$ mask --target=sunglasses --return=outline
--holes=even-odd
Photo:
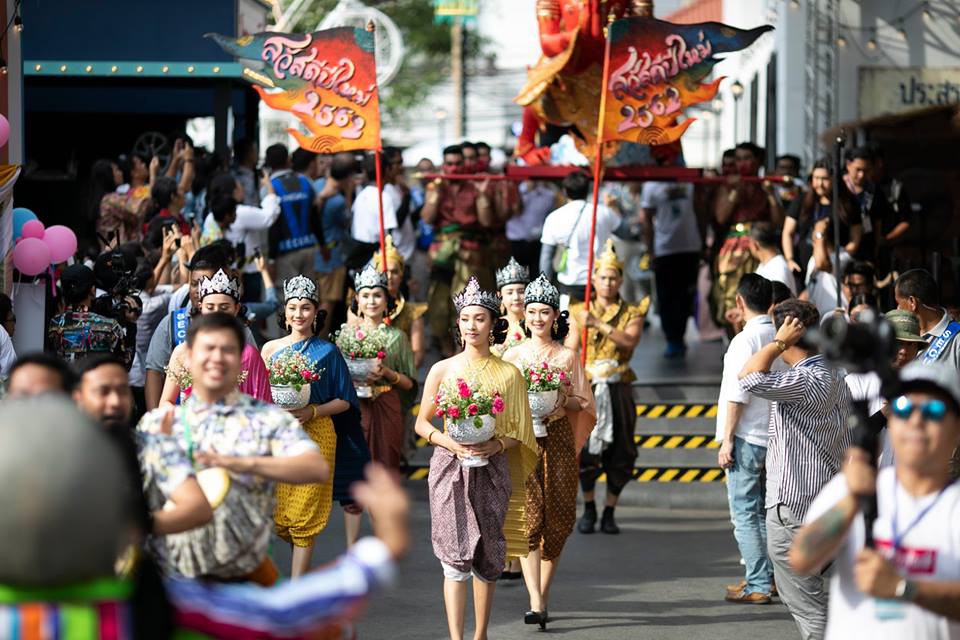
[[[894,400],[891,408],[894,415],[901,419],[907,419],[913,414],[915,410],[919,409],[924,420],[929,420],[938,422],[943,420],[947,412],[947,406],[944,401],[937,399],[931,399],[926,401],[921,404],[915,404],[905,396],[900,396]]]

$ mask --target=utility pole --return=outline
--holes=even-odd
[[[455,16],[452,21],[451,32],[451,72],[453,79],[454,102],[453,125],[454,139],[458,141],[463,139],[465,135],[466,113],[466,106],[465,102],[466,90],[464,62],[464,31],[463,20],[461,16]]]

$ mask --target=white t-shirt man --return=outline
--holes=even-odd
[[[352,237],[359,242],[371,244],[379,243],[379,216],[378,193],[376,185],[367,185],[359,194],[354,201],[352,208],[353,215],[352,219],[351,232]],[[396,198],[394,192],[385,188],[383,194],[384,230],[390,232],[398,227],[396,213],[400,203]]]
[[[895,468],[886,468],[879,471],[877,482],[878,516],[873,528],[877,549],[890,559],[904,577],[917,580],[960,581],[960,485],[954,483],[942,493],[915,498],[896,482]],[[826,640],[851,640],[960,639],[960,624],[908,602],[878,600],[858,591],[852,574],[856,556],[863,547],[864,523],[862,515],[857,514],[836,556],[834,574],[831,580]],[[805,523],[814,522],[848,494],[845,476],[839,474],[825,486],[807,511]],[[897,518],[897,531],[902,537],[900,548],[895,552],[893,546],[893,517]]]
[[[693,185],[665,182],[645,182],[642,187],[640,198],[640,208],[654,210],[653,226],[654,234],[654,255],[658,257],[682,253],[698,253],[701,249],[701,240],[695,212],[693,206]]]
[[[416,234],[409,214],[403,223],[399,225],[394,233],[392,234],[395,240],[395,246],[403,258],[405,263],[409,263],[416,249]],[[399,187],[392,183],[384,186],[384,192],[385,196],[389,192],[391,198],[397,205],[396,214],[403,202],[403,193]],[[385,217],[385,229],[390,229],[386,224],[386,208],[384,213]],[[379,242],[379,235],[376,241]],[[386,207],[386,201],[384,205]]]
[[[779,254],[759,265],[756,269],[755,273],[771,281],[781,282],[788,287],[792,295],[796,296],[796,288],[794,276],[790,269],[787,261],[782,254]]]
[[[776,332],[771,318],[767,314],[750,319],[744,326],[743,330],[732,339],[724,356],[723,370],[716,417],[716,441],[723,441],[727,414],[727,402],[735,402],[745,405],[736,429],[735,435],[753,445],[766,447],[769,436],[770,401],[763,399],[741,389],[739,382],[739,374],[748,360],[759,350],[774,340]],[[778,359],[772,370],[784,370],[784,364]]]
[[[566,269],[556,275],[560,283],[569,286],[585,285],[588,277],[588,264],[589,244],[592,210],[592,203],[585,200],[572,200],[549,214],[544,222],[541,243],[556,246],[564,245],[568,247]],[[620,216],[605,205],[598,204],[594,251],[596,256],[620,222]]]

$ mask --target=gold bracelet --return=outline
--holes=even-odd
[[[607,323],[602,323],[598,328],[603,335],[608,336],[613,332],[614,328]]]
[[[318,414],[317,406],[314,404],[310,404],[311,410],[311,420],[316,419]]]
[[[435,445],[432,440],[435,434],[439,432],[439,430],[435,429],[428,434],[427,442],[434,447]]]
[[[507,448],[503,438],[498,438],[498,441],[501,445],[501,453],[505,452]]]
[[[395,375],[395,379],[391,383],[391,385],[396,385],[400,382],[401,376],[400,372],[394,371]]]

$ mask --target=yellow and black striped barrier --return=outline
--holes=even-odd
[[[702,448],[715,449],[720,447],[720,443],[715,440],[711,437],[699,435],[689,436],[655,435],[634,435],[635,443],[641,448],[646,449],[656,448],[677,449],[695,449]]]
[[[701,483],[720,482],[725,481],[725,474],[721,468],[682,468],[660,467],[637,467],[634,471],[634,478],[639,482],[671,482],[690,483],[697,482]],[[600,481],[604,480],[602,475]]]
[[[717,414],[717,404],[638,404],[636,407],[637,416],[649,419],[705,418],[715,418]]]
[[[639,482],[657,482],[700,483],[725,482],[725,476],[722,469],[716,468],[641,467],[634,469],[633,478]],[[427,466],[422,467],[409,467],[405,470],[407,478],[414,481],[425,480],[430,470]],[[599,477],[599,482],[606,482],[605,473]]]

